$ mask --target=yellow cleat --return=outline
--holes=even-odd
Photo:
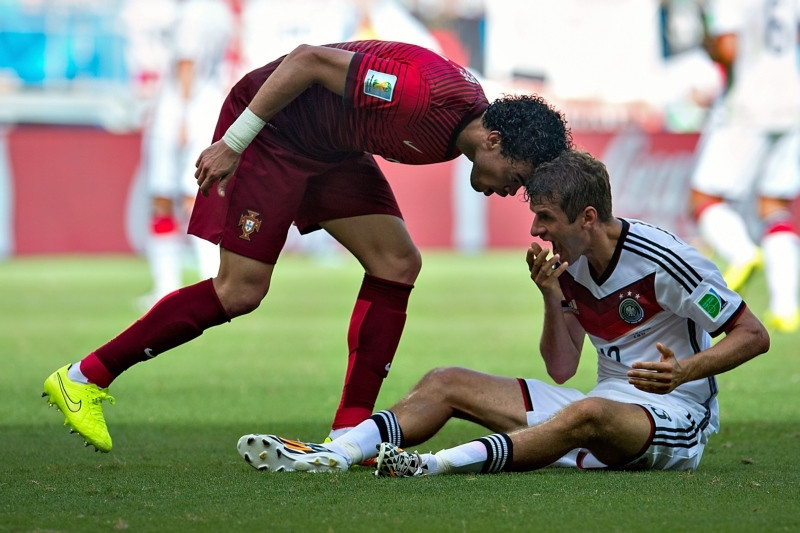
[[[772,331],[789,334],[798,331],[800,328],[800,311],[796,311],[792,314],[788,315],[776,315],[770,312],[767,312],[764,321],[767,328]]]
[[[726,283],[731,290],[738,291],[742,288],[755,272],[763,268],[763,254],[759,248],[756,253],[748,262],[740,264],[732,264],[724,272],[723,277]]]
[[[108,394],[108,389],[101,389],[93,384],[82,384],[71,381],[67,374],[70,365],[66,365],[49,376],[44,383],[44,391],[42,395],[47,397],[49,406],[55,405],[65,416],[64,425],[69,425],[72,432],[76,432],[84,438],[87,446],[91,444],[97,451],[108,452],[112,449],[112,441],[103,414],[101,402],[107,400],[111,403],[115,403],[114,398]]]

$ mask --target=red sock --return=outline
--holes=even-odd
[[[90,382],[102,388],[106,387],[120,374],[135,364],[146,360],[198,337],[204,330],[231,320],[219,301],[211,279],[182,288],[164,297],[146,314],[116,337],[84,358],[81,362],[80,370]]]
[[[408,299],[413,286],[365,275],[351,318],[348,335],[349,359],[341,401],[332,424],[333,429],[352,427],[371,416],[383,380],[387,375],[401,336],[405,324]]]

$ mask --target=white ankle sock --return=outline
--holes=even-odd
[[[332,442],[324,444],[324,446],[334,452],[344,456],[348,461],[350,465],[360,463],[366,459],[377,456],[377,447],[381,442],[381,436],[377,425],[372,419],[367,419],[362,422],[339,437],[334,438]]]
[[[784,231],[776,233],[768,234],[762,239],[762,248],[764,255],[765,271],[770,297],[770,311],[777,316],[792,316],[798,309],[798,288],[799,284],[798,275],[800,267],[800,240],[796,234]]]
[[[73,364],[68,368],[67,377],[72,381],[76,383],[88,384],[89,382],[85,375],[81,372],[80,367],[80,361]]]
[[[752,259],[757,254],[757,247],[750,236],[746,225],[743,219],[736,210],[726,203],[717,203],[703,210],[698,221],[698,228],[703,239],[729,264],[743,264]]]
[[[480,472],[488,458],[486,446],[481,441],[473,441],[451,448],[442,450],[433,455],[429,454],[422,454],[423,464],[427,464],[427,473],[431,475],[449,473]]]

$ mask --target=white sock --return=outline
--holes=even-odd
[[[434,454],[422,454],[423,463],[426,467],[427,473],[429,475],[472,472],[476,473],[481,472],[488,458],[487,448],[481,441],[473,441],[451,448],[442,450]]]
[[[150,236],[147,248],[147,256],[154,285],[153,293],[156,298],[160,298],[181,287],[182,279],[182,245],[180,236],[175,232],[166,234]]]
[[[800,238],[794,233],[785,231],[768,234],[762,239],[762,248],[764,255],[765,271],[770,297],[770,311],[777,316],[792,316],[798,309],[798,293],[800,266]]]
[[[354,428],[348,427],[346,428],[331,429],[328,436],[331,440],[334,440],[342,436]]]
[[[76,383],[87,384],[89,383],[88,378],[81,372],[80,367],[80,361],[71,365],[68,370],[67,377],[72,381]]]
[[[739,213],[728,204],[723,202],[708,207],[702,211],[698,221],[698,227],[701,237],[729,264],[743,264],[753,259],[757,253],[757,246],[751,238],[744,220]]]
[[[326,448],[345,457],[348,461],[349,465],[360,463],[366,459],[377,456],[377,447],[382,442],[380,432],[376,423],[371,419],[367,419],[344,434],[332,440],[332,442],[324,444]]]
[[[218,246],[204,239],[191,235],[190,234],[189,239],[192,248],[197,259],[197,267],[201,279],[206,279],[215,277],[218,273],[220,260],[220,250]]]

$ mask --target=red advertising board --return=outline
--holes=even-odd
[[[115,134],[91,128],[33,126],[8,129],[4,136],[6,158],[0,158],[0,194],[11,199],[8,210],[0,209],[0,243],[8,243],[0,255],[83,253],[130,253],[136,251],[146,229],[146,204],[137,181],[141,139],[139,134]],[[462,248],[464,239],[473,241],[474,248],[520,247],[528,245],[531,215],[521,195],[515,198],[484,197],[468,189],[468,166],[455,162],[426,166],[408,166],[380,161],[392,184],[411,233],[420,248]],[[575,144],[605,161],[611,173],[616,215],[645,219],[668,228],[685,237],[693,232],[686,205],[688,186],[697,140],[696,134],[650,133],[636,130],[601,133],[574,133]]]

